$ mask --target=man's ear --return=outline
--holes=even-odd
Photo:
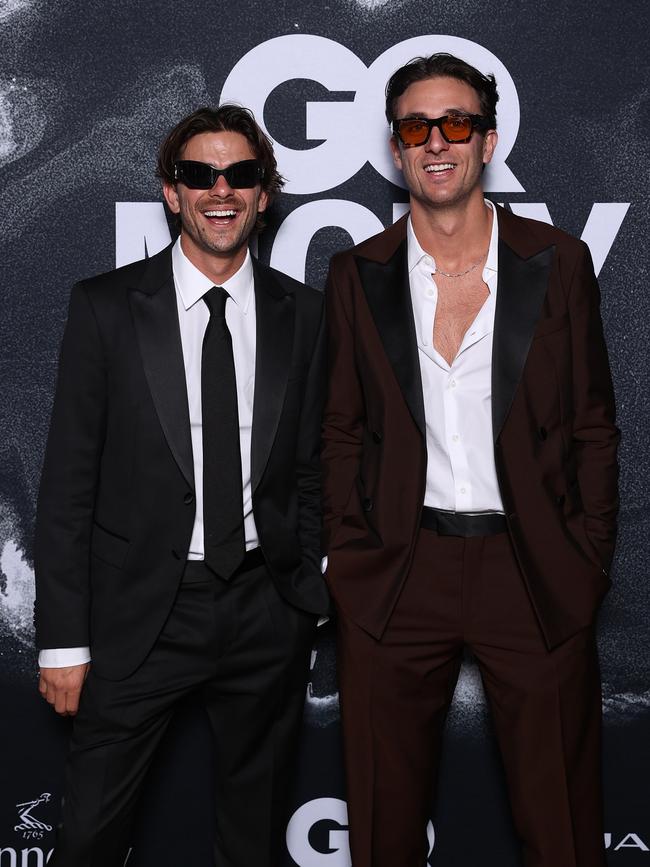
[[[262,190],[258,201],[257,209],[257,213],[260,214],[264,212],[267,208],[269,204],[269,199],[268,195],[266,191]]]
[[[401,154],[398,137],[394,134],[389,138],[389,143],[393,159],[394,164],[398,170],[402,171],[402,161]]]
[[[489,164],[491,160],[498,141],[498,134],[496,130],[492,129],[486,132],[484,136],[483,147],[483,164],[485,165]]]
[[[168,182],[164,180],[162,187],[165,200],[169,209],[172,213],[177,214],[180,212],[180,205],[176,185]]]

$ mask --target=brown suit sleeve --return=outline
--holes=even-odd
[[[589,251],[585,244],[580,244],[580,253],[568,288],[568,300],[572,345],[574,418],[573,431],[573,442],[577,459],[578,482],[584,510],[584,527],[589,540],[598,554],[604,569],[609,570],[614,550],[618,504],[618,467],[616,455],[620,435],[615,423],[614,395],[600,312],[600,294]]]
[[[324,524],[323,551],[327,553],[330,541],[334,537],[358,474],[362,445],[362,434],[365,422],[365,406],[355,350],[355,316],[353,296],[353,275],[355,267],[353,257],[343,254],[332,259],[326,287],[326,315],[328,327],[328,389],[323,421],[323,440],[322,449]]]

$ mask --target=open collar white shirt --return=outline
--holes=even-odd
[[[498,275],[498,219],[492,204],[486,200],[493,213],[490,243],[482,278],[489,290],[489,295],[465,334],[458,352],[451,365],[433,347],[433,331],[439,291],[435,281],[436,265],[434,258],[423,250],[416,237],[410,216],[407,225],[407,238],[409,281],[417,341],[425,409],[427,460],[425,506],[461,512],[504,512],[496,474],[493,443],[491,379],[492,351]]]

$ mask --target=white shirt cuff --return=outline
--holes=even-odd
[[[321,573],[323,574],[326,572],[328,563],[328,557],[326,556],[321,559]],[[328,622],[330,618],[325,616],[319,618],[317,625],[319,627]]]
[[[44,668],[60,668],[84,664],[90,662],[91,658],[89,647],[73,647],[69,648],[64,648],[44,649],[40,650],[38,660],[39,667]]]

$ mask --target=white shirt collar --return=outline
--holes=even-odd
[[[172,249],[172,266],[175,285],[185,309],[188,310],[208,292],[215,284],[205,275],[187,258],[182,249],[179,236]],[[220,285],[225,289],[244,315],[248,312],[253,293],[254,281],[252,258],[249,250],[247,250],[245,259],[241,266],[235,274]]]
[[[422,248],[413,229],[411,216],[409,215],[407,223],[408,268],[410,273],[419,265],[423,258],[427,260],[426,265],[435,275],[435,259]],[[498,271],[498,220],[496,210],[491,200],[484,199],[487,206],[491,208],[493,215],[490,242],[483,274],[484,281],[492,274],[496,275]]]

